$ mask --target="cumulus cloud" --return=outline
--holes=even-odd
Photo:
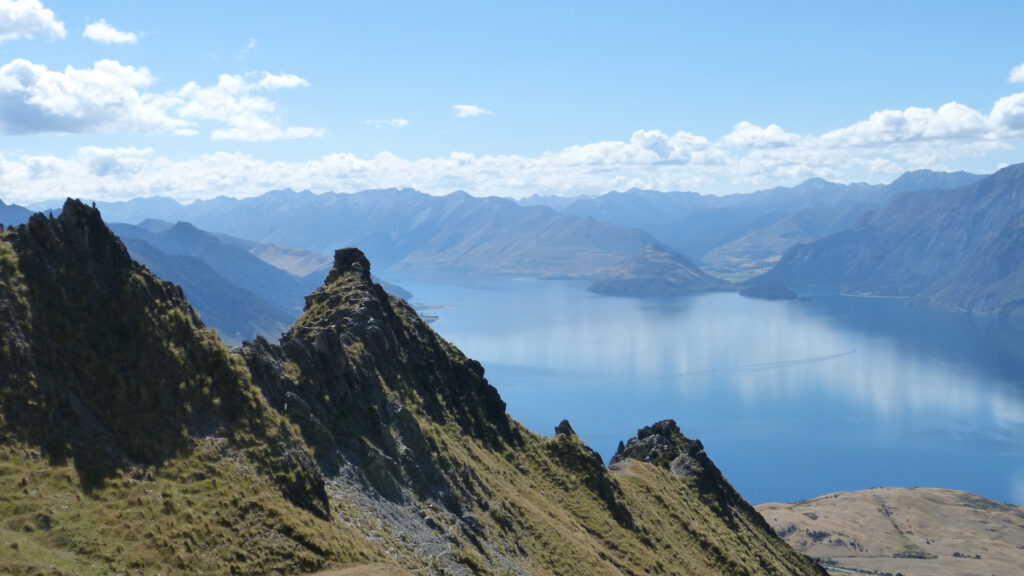
[[[134,44],[138,42],[138,37],[136,33],[120,31],[108,24],[103,18],[97,22],[87,25],[83,33],[83,37],[105,44]]]
[[[733,131],[723,137],[722,142],[726,145],[741,148],[765,148],[789,146],[796,145],[801,139],[799,135],[785,132],[780,126],[773,124],[766,127],[761,127],[745,121],[734,126]]]
[[[1008,80],[1012,83],[1024,83],[1024,62],[1011,70]]]
[[[462,118],[493,114],[492,111],[476,105],[458,104],[452,106],[456,116]]]
[[[1000,99],[994,105],[990,116],[992,123],[996,129],[1004,133],[1005,136],[1012,137],[1017,137],[1024,136],[1024,93],[1018,93]]]
[[[990,130],[989,120],[978,111],[952,101],[937,109],[912,107],[904,110],[886,110],[873,113],[868,120],[843,128],[826,133],[822,137],[822,142],[833,145],[869,146],[928,139],[952,139],[977,137]]]
[[[147,68],[123,65],[111,60],[100,60],[90,68],[79,69],[69,66],[62,71],[52,70],[23,59],[18,59],[0,67],[0,131],[9,134],[25,134],[49,132],[81,133],[86,132],[165,132],[186,127],[186,121],[172,117],[171,110],[180,103],[174,96],[147,93],[143,90],[153,84],[155,79]]]
[[[91,68],[77,69],[70,66],[59,72],[20,58],[0,67],[0,133],[12,134],[55,133],[171,133],[181,135],[198,135],[199,124],[205,122],[223,125],[212,129],[211,138],[257,141],[321,136],[324,130],[318,128],[281,126],[277,103],[257,92],[308,86],[306,80],[291,74],[222,75],[215,86],[203,86],[193,81],[176,91],[159,93],[147,91],[157,80],[147,68],[124,65],[112,60],[97,61]]]
[[[410,123],[407,119],[401,118],[393,118],[391,119],[376,119],[366,120],[365,124],[373,126],[378,129],[399,128],[407,127]]]
[[[262,78],[256,83],[255,87],[260,89],[273,90],[300,87],[308,87],[309,83],[304,79],[298,76],[290,74],[286,74],[276,75],[265,71]]]
[[[63,23],[56,19],[53,12],[43,6],[39,0],[0,0],[0,42],[22,38],[32,38],[38,35],[55,39],[65,38],[66,34],[66,29]]]
[[[226,124],[228,128],[215,129],[212,133],[212,139],[219,140],[266,141],[271,140],[305,138],[324,135],[323,129],[308,127],[282,127],[267,116],[277,113],[277,103],[265,97],[252,94],[257,91],[286,88],[309,85],[304,79],[293,75],[275,75],[265,72],[260,80],[252,82],[246,76],[222,74],[215,86],[203,87],[193,81],[187,84],[176,94],[184,103],[178,111],[182,118],[194,120],[208,120]]]

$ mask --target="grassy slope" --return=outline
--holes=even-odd
[[[333,525],[285,501],[279,489],[242,456],[233,452],[225,440],[207,439],[189,454],[170,461],[161,467],[133,468],[109,480],[102,489],[83,491],[73,464],[53,465],[36,450],[8,440],[0,453],[0,572],[13,575],[46,574],[102,575],[111,574],[274,574],[317,569],[328,561],[343,564],[383,559],[383,553],[357,533],[339,524]]]
[[[678,476],[650,464],[634,462],[612,476],[622,492],[622,502],[632,515],[634,525],[627,528],[614,520],[605,501],[585,486],[594,471],[566,464],[575,454],[587,455],[590,451],[577,438],[553,437],[545,439],[524,430],[524,443],[520,449],[496,452],[461,436],[455,427],[426,422],[424,431],[469,481],[473,495],[470,513],[482,525],[486,541],[507,557],[521,559],[530,574],[572,575],[629,574],[724,575],[729,574],[815,574],[811,561],[795,553],[774,535],[757,530],[754,519],[739,517],[730,525],[711,501],[701,496],[693,478]],[[480,574],[505,574],[487,560],[498,557],[485,547],[475,550],[469,538],[459,560]],[[411,570],[423,567],[419,559],[398,553],[395,558]],[[446,521],[442,514],[433,519],[443,525]],[[459,541],[463,535],[453,531]]]
[[[869,490],[834,494],[792,504],[765,504],[757,507],[775,529],[786,535],[785,539],[796,548],[812,556],[834,562],[835,566],[857,570],[895,573],[900,572],[907,576],[1008,576],[1019,574],[1024,561],[1024,509],[988,500],[965,492],[927,488],[915,489],[882,488]],[[919,557],[898,559],[897,555]]]

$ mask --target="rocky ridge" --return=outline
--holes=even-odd
[[[505,414],[505,405],[478,365],[432,331],[409,306],[371,281],[369,260],[357,249],[339,250],[325,283],[308,297],[303,315],[276,345],[260,338],[231,353],[203,326],[175,286],[160,281],[133,262],[93,209],[70,200],[58,219],[35,216],[28,225],[4,232],[0,246],[0,328],[5,346],[0,351],[0,518],[0,563],[16,574],[49,573],[288,574],[332,567],[393,566],[396,571],[438,574],[822,574],[818,566],[783,543],[729,486],[695,441],[686,440],[674,424],[659,423],[626,444],[611,469],[564,424],[548,439],[528,431]],[[673,469],[687,474],[673,474],[661,465],[674,448]]]

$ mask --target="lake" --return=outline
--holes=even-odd
[[[1003,501],[1024,505],[1024,328],[909,306],[903,301],[820,294],[801,300],[776,302],[750,299],[729,293],[701,295],[668,300],[640,300],[593,295],[574,282],[507,279],[461,287],[398,277],[393,279],[412,292],[416,303],[445,306],[427,313],[438,316],[432,327],[485,367],[488,378],[507,402],[509,414],[537,432],[549,436],[560,419],[567,418],[578,434],[607,460],[619,442],[635,435],[637,429],[661,419],[674,418],[686,436],[698,438],[732,484],[751,502],[792,501],[834,492],[882,486],[931,486],[965,490]]]

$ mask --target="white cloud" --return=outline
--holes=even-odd
[[[138,37],[136,33],[120,31],[108,24],[103,18],[97,22],[87,25],[83,33],[83,37],[105,44],[134,44],[138,42]]]
[[[79,69],[69,66],[60,72],[26,60],[18,59],[0,67],[0,133],[13,134],[58,133],[168,133],[187,136],[198,134],[199,123],[212,122],[211,137],[216,140],[229,139],[248,141],[263,141],[321,136],[325,132],[317,128],[280,126],[277,102],[253,92],[309,86],[303,78],[289,74],[222,75],[215,86],[203,87],[193,81],[174,92],[148,92],[156,80],[148,69],[125,65],[109,60],[97,61],[91,68]]]
[[[66,29],[63,23],[55,19],[54,13],[50,10],[43,7],[39,0],[0,0],[0,42],[22,38],[32,38],[37,34],[53,38],[64,38],[66,34]]]
[[[265,71],[263,77],[255,86],[261,89],[273,90],[300,87],[308,87],[309,83],[304,79],[296,75],[288,74],[276,75]]]
[[[456,116],[462,118],[493,114],[492,111],[476,105],[458,104],[453,106]]]
[[[990,128],[988,119],[979,112],[956,102],[950,102],[937,109],[912,107],[904,110],[886,110],[872,113],[868,120],[824,134],[821,139],[823,143],[835,146],[873,146],[929,139],[953,139],[978,137],[986,133]]]
[[[1009,75],[1008,81],[1012,83],[1024,83],[1024,62],[1012,69]]]
[[[128,66],[109,60],[97,61],[91,68],[79,69],[69,66],[63,71],[51,70],[23,59],[18,59],[0,67],[0,132],[11,134],[25,134],[51,132],[83,133],[88,132],[164,132],[186,127],[186,121],[172,117],[171,110],[180,103],[178,99],[166,95],[147,93],[142,90],[153,84],[154,78],[147,68]]]
[[[76,158],[86,168],[91,175],[102,177],[118,177],[139,173],[146,167],[155,152],[153,148],[146,148],[142,149],[133,147],[115,148],[107,148],[88,146],[77,149]]]
[[[992,123],[996,129],[1003,132],[1006,137],[1019,137],[1024,136],[1024,93],[1018,93],[1000,99],[994,105],[990,116]]]
[[[203,87],[194,82],[187,83],[176,95],[185,102],[178,111],[181,117],[192,120],[209,120],[226,124],[230,128],[213,130],[211,137],[215,140],[262,141],[316,137],[324,134],[323,129],[308,127],[282,127],[267,117],[277,112],[277,104],[268,98],[251,95],[254,91],[276,89],[309,85],[304,79],[293,75],[275,75],[266,72],[258,82],[250,82],[245,76],[222,74],[215,86]]]
[[[390,119],[376,119],[366,120],[365,124],[373,126],[379,129],[396,128],[402,128],[407,127],[410,123],[407,119],[401,118],[394,118]]]
[[[780,126],[773,124],[766,127],[761,127],[745,121],[735,125],[732,132],[723,137],[722,142],[727,145],[739,148],[764,148],[792,146],[800,142],[800,136],[795,134],[785,132]]]

